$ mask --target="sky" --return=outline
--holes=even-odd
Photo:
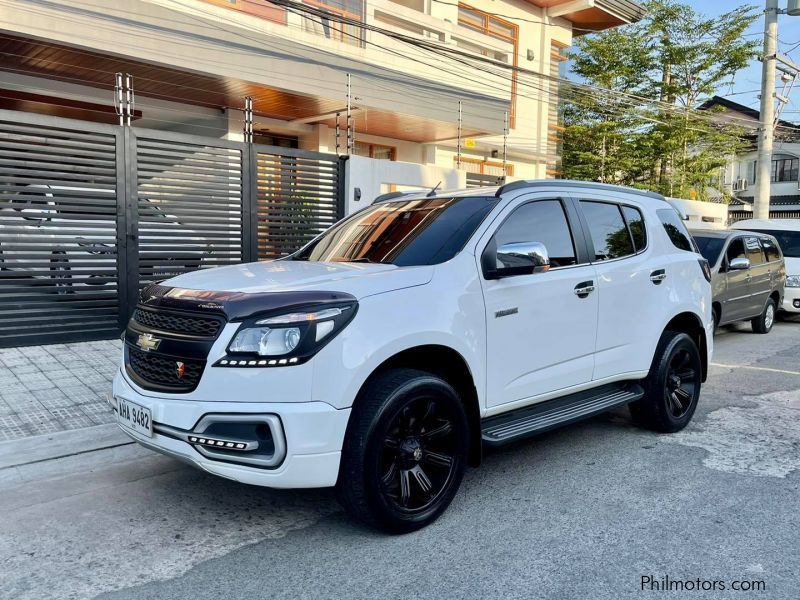
[[[731,100],[758,110],[759,106],[758,98],[761,76],[761,63],[755,59],[748,67],[737,74],[732,86],[726,86],[718,91],[718,95],[727,97]],[[791,58],[795,63],[800,64],[800,17],[793,17],[786,15],[780,15],[778,21],[779,52]],[[735,0],[682,0],[700,12],[707,15],[718,15],[743,5],[757,5],[763,12],[764,0],[754,0],[750,2],[743,2]],[[790,96],[790,103],[782,110],[781,119],[800,123],[800,77]],[[760,45],[763,44],[764,17],[762,13],[744,34],[750,39],[758,40]],[[787,0],[779,0],[779,7],[786,8]]]
[[[720,95],[755,109],[759,108],[759,91],[761,80],[761,63],[755,59],[748,67],[737,74],[733,86],[720,90]],[[800,17],[793,17],[786,15],[778,15],[778,29],[779,53],[786,55],[800,65]],[[742,2],[723,0],[683,0],[700,12],[711,15],[721,14],[738,6],[749,4],[756,5],[763,11],[764,1]],[[800,122],[800,77],[790,96],[790,103],[784,107],[781,117],[786,120]],[[764,18],[762,13],[746,32],[749,39],[757,40],[763,45]],[[787,0],[779,0],[779,7],[786,8]]]

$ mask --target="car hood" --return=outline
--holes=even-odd
[[[348,293],[357,299],[394,290],[423,285],[430,281],[433,273],[433,266],[399,267],[389,264],[343,263],[278,260],[265,262],[247,263],[196,271],[181,275],[162,282],[164,286],[194,290],[257,293],[299,291],[332,291]]]

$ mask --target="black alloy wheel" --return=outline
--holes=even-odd
[[[691,420],[696,409],[699,398],[702,378],[702,366],[699,349],[689,334],[665,330],[657,346],[648,376],[641,382],[645,392],[644,398],[628,405],[634,422],[643,427],[657,432],[668,433],[676,432],[684,428]]]
[[[386,499],[394,504],[395,510],[412,512],[424,510],[436,502],[455,475],[456,463],[455,456],[459,449],[458,436],[454,428],[451,416],[434,397],[421,395],[407,403],[395,416],[390,424],[388,433],[384,439],[381,460],[381,481]]]
[[[393,533],[406,533],[428,525],[441,515],[455,496],[462,480],[467,459],[469,432],[464,406],[455,389],[447,382],[436,375],[415,369],[397,368],[380,373],[368,382],[354,405],[344,442],[336,491],[340,502],[352,517],[370,526]]]
[[[667,406],[672,417],[676,419],[682,418],[691,407],[695,394],[695,390],[699,385],[699,378],[696,370],[692,366],[692,356],[686,348],[679,348],[672,356],[665,380],[665,392],[667,396]]]

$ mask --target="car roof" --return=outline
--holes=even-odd
[[[694,236],[698,236],[714,238],[727,238],[734,234],[739,235],[743,232],[741,231],[713,229],[701,229],[689,228],[689,232]]]
[[[708,237],[715,238],[726,239],[735,235],[751,235],[757,237],[763,237],[772,238],[773,236],[762,232],[734,229],[696,229],[692,228],[688,230],[694,236]]]
[[[733,223],[730,227],[734,229],[765,229],[787,231],[800,231],[800,219],[747,219]]]
[[[404,199],[435,198],[447,198],[467,196],[491,196],[500,197],[507,193],[519,190],[530,190],[551,188],[558,189],[570,188],[579,189],[590,189],[606,191],[611,191],[655,199],[668,204],[664,196],[651,191],[603,183],[558,179],[543,179],[539,180],[521,180],[502,185],[451,190],[437,190],[433,195],[430,190],[416,190],[405,192],[393,192],[380,195],[374,199],[373,203]]]

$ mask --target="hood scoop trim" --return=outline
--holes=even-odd
[[[267,313],[279,310],[292,309],[313,305],[322,305],[356,301],[355,297],[347,293],[323,291],[296,291],[249,293],[230,291],[213,291],[189,289],[152,284],[142,290],[140,297],[139,304],[146,307],[184,310],[223,315],[229,321],[240,321],[260,313]]]

